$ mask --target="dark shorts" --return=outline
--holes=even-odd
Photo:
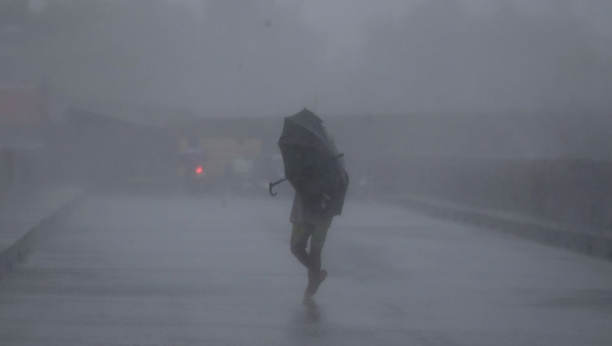
[[[313,247],[322,248],[324,245],[328,229],[328,227],[320,226],[316,226],[305,224],[293,223],[293,227],[291,237],[291,246],[300,245],[306,247],[309,238],[311,239],[310,244],[311,248]]]

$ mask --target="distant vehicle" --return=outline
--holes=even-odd
[[[204,150],[198,147],[197,148],[197,143],[189,142],[189,146],[181,153],[181,173],[184,187],[186,188],[188,192],[202,192],[208,189],[210,185],[210,180],[206,168],[207,156]]]

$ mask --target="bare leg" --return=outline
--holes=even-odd
[[[322,247],[310,247],[310,265],[308,268],[308,284],[305,291],[305,300],[310,300],[311,298],[317,291],[319,286],[326,277],[328,273],[324,270],[321,270],[321,259]]]
[[[297,224],[293,224],[293,227],[291,237],[291,252],[306,268],[310,268],[310,257],[306,250],[307,244],[310,237],[312,233],[312,227],[307,225]]]
[[[308,254],[305,249],[306,247],[306,243],[297,243],[291,245],[291,251],[292,253],[299,261],[301,263],[307,268],[310,268],[311,264],[310,256]]]
[[[320,247],[312,247],[311,245],[310,249],[309,260],[309,265],[307,266],[309,275],[309,277],[314,275],[314,277],[318,275],[321,268],[321,262],[322,248]]]

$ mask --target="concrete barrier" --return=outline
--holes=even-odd
[[[3,225],[5,229],[0,231],[10,233],[10,237],[3,237],[5,242],[4,246],[0,247],[0,281],[2,280],[21,263],[25,261],[37,242],[43,239],[50,234],[60,220],[62,220],[77,204],[83,193],[81,189],[73,188],[62,192],[61,196],[54,201],[54,205],[50,206],[52,211],[39,216],[27,224],[32,226],[22,226],[21,229],[11,229],[7,225]]]
[[[579,253],[610,261],[612,261],[612,238],[584,229],[576,227],[560,225],[546,221],[510,213],[503,213],[474,208],[451,203],[416,197],[397,197],[394,202],[434,217],[468,224],[484,228],[496,230],[549,245],[570,250]]]

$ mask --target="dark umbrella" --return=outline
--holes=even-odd
[[[269,185],[270,194],[275,195],[272,191],[272,187],[285,180],[289,180],[307,208],[320,208],[323,202],[325,212],[330,216],[339,215],[342,211],[344,201],[349,181],[348,175],[344,167],[343,154],[338,153],[333,139],[328,133],[319,117],[305,108],[295,115],[285,118],[283,131],[278,143],[282,154],[286,178]]]

